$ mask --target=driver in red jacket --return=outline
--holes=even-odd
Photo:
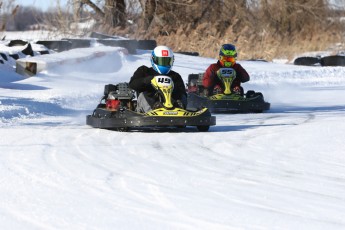
[[[240,64],[236,63],[237,53],[235,46],[231,44],[224,44],[221,48],[219,54],[219,60],[215,63],[211,64],[207,69],[203,77],[203,85],[206,90],[205,95],[209,96],[213,95],[214,89],[218,89],[223,92],[223,85],[216,72],[221,68],[233,68],[236,72],[236,77],[232,83],[231,88],[231,92],[243,95],[243,90],[240,84],[250,80],[250,76],[247,72]]]

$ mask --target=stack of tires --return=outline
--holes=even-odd
[[[294,64],[296,65],[313,66],[345,66],[345,56],[339,55],[331,55],[333,56],[315,57],[308,57],[310,56],[303,57],[299,57],[294,60]]]

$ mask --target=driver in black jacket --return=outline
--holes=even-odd
[[[156,95],[156,91],[151,84],[151,80],[152,80],[154,76],[163,75],[170,76],[174,83],[174,89],[172,95],[173,102],[175,107],[185,108],[187,103],[187,98],[185,90],[185,86],[184,82],[182,78],[178,73],[171,70],[174,61],[174,57],[173,53],[169,47],[165,46],[158,46],[152,51],[151,60],[152,67],[140,66],[134,73],[130,80],[129,84],[130,88],[134,89],[138,94],[137,105],[137,111],[144,113],[157,108],[163,107],[162,103],[158,99]]]

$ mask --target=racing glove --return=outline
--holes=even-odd
[[[241,94],[241,90],[240,86],[236,86],[232,89],[232,93],[237,94]]]

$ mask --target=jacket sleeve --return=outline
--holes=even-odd
[[[243,83],[249,81],[250,79],[250,77],[246,70],[239,64],[236,63],[233,68],[235,69],[236,73],[236,79],[234,79]]]
[[[214,65],[210,65],[206,70],[203,76],[203,78],[202,82],[204,87],[207,88],[208,88],[214,85],[215,72],[213,66]]]
[[[148,74],[148,67],[144,66],[140,66],[134,73],[129,82],[129,87],[138,92],[148,91],[147,90],[151,88],[152,88],[151,81],[151,80],[153,77]]]

